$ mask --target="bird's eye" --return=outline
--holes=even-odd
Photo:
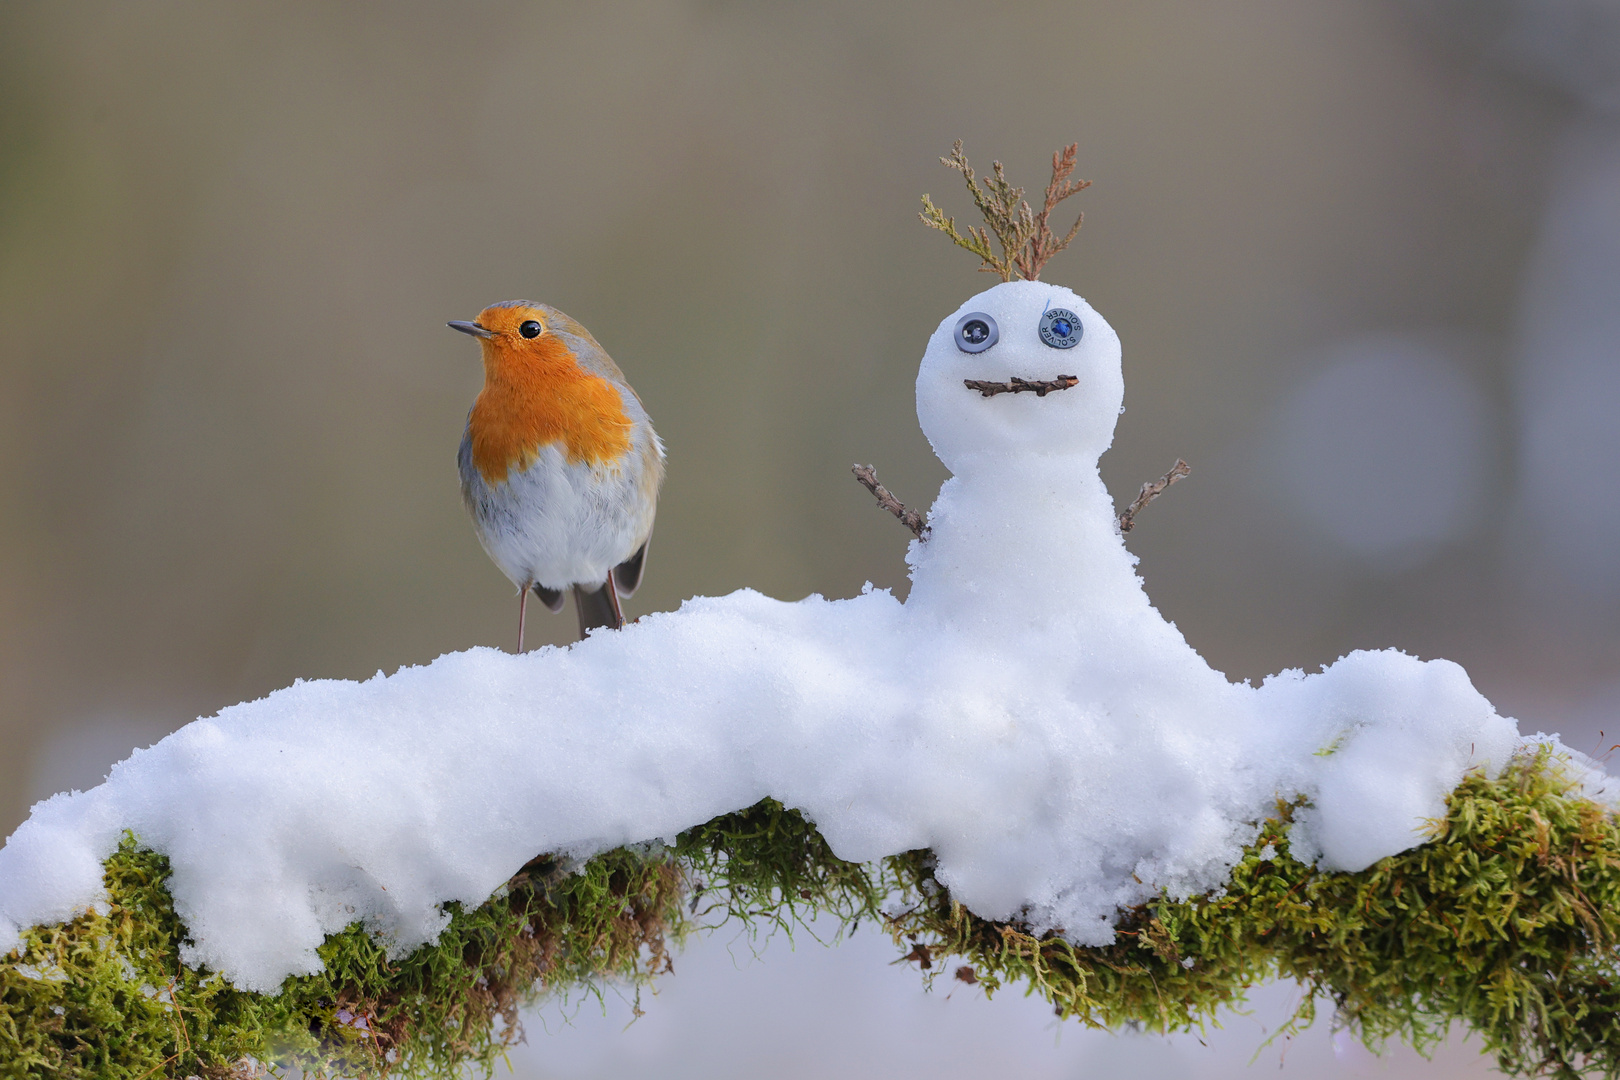
[[[528,339],[532,339],[539,336],[543,331],[544,328],[541,323],[535,320],[526,320],[520,324],[518,329],[521,336]]]
[[[1042,316],[1039,327],[1039,334],[1043,342],[1048,346],[1059,349],[1067,349],[1076,346],[1082,337],[1083,328],[1078,317],[1070,310],[1059,308],[1050,308]]]
[[[958,321],[955,330],[956,344],[961,351],[968,353],[982,352],[995,344],[1000,336],[995,318],[985,313],[973,312],[965,315]]]

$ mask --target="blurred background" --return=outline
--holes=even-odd
[[[667,442],[670,464],[648,576],[630,615],[749,585],[781,599],[905,585],[905,534],[848,475],[851,462],[872,463],[901,500],[926,505],[945,475],[915,425],[911,382],[926,338],[940,319],[992,280],[915,217],[922,192],[971,221],[961,182],[936,161],[958,137],[981,171],[999,157],[1016,183],[1040,191],[1054,147],[1078,140],[1086,227],[1044,275],[1087,296],[1124,339],[1128,408],[1102,472],[1121,504],[1181,455],[1194,475],[1144,513],[1130,539],[1151,597],[1213,664],[1237,680],[1326,663],[1353,648],[1390,646],[1460,661],[1499,710],[1601,757],[1620,737],[1620,264],[1620,10],[1609,0],[1396,0],[807,4],[705,2],[224,6],[12,3],[0,10],[0,827],[9,833],[36,798],[98,782],[111,763],[192,719],[307,677],[356,678],[515,637],[513,590],[481,552],[460,504],[453,454],[481,376],[476,346],[443,326],[501,298],[545,299],[583,321],[629,374]],[[692,948],[628,1032],[628,1006],[535,1017],[518,1076],[616,1076],[654,1062],[665,1075],[1213,1076],[1242,1074],[1293,988],[1268,988],[1254,1012],[1200,1042],[1059,1030],[1038,1004],[957,989],[926,996],[875,934],[833,950],[774,942],[761,959],[722,934]],[[1373,1059],[1322,1025],[1251,1065],[1301,1075],[1484,1076],[1487,1064],[1459,1042],[1427,1064],[1404,1051]],[[542,642],[573,638],[570,614],[531,623]]]

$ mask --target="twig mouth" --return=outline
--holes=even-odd
[[[1014,377],[1005,382],[995,382],[982,380],[964,379],[964,387],[976,391],[987,398],[1003,393],[1033,392],[1038,397],[1044,397],[1049,393],[1074,387],[1078,382],[1078,377],[1073,375],[1060,375],[1048,380],[1030,380],[1018,377]]]

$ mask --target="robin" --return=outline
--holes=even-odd
[[[520,591],[518,651],[522,653],[527,599],[531,589],[553,613],[561,610],[566,592],[573,591],[582,638],[594,627],[623,627],[620,598],[630,596],[641,582],[663,469],[664,449],[640,401],[610,357],[584,327],[552,306],[526,301],[508,301],[485,308],[475,321],[450,321],[449,327],[481,339],[485,383],[469,414],[458,457],[463,497],[484,550]]]

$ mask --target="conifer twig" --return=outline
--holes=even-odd
[[[1130,532],[1134,527],[1135,516],[1147,505],[1156,499],[1170,486],[1190,474],[1190,466],[1183,460],[1178,458],[1175,464],[1165,475],[1155,482],[1143,484],[1136,498],[1118,520],[1119,529],[1122,534]]]
[[[852,465],[852,472],[860,483],[875,497],[880,507],[892,514],[920,540],[926,540],[928,531],[925,517],[919,512],[913,509],[909,509],[889,492],[887,488],[877,481],[873,466]]]
[[[966,237],[956,230],[954,218],[949,218],[934,204],[926,192],[922,197],[923,210],[919,215],[924,224],[944,232],[958,245],[981,258],[980,271],[997,272],[1003,281],[1010,280],[1013,270],[1005,211],[999,214],[993,200],[1007,192],[995,188],[988,194],[982,190],[974,171],[962,152],[962,140],[956,140],[951,155],[940,158],[941,163],[962,173],[972,198],[987,222],[994,228],[1003,253],[998,259],[991,248],[989,234],[984,227],[968,227]],[[1007,188],[1000,162],[994,162],[993,169],[1003,188]],[[1014,199],[1022,198],[1023,191],[1015,188]]]
[[[1083,221],[1083,213],[1079,215],[1071,228],[1060,242],[1048,227],[1049,215],[1061,201],[1091,185],[1089,180],[1071,181],[1077,153],[1077,143],[1072,143],[1060,151],[1054,151],[1052,162],[1052,177],[1044,194],[1043,209],[1030,220],[1030,235],[1015,260],[1019,272],[1028,280],[1035,280],[1047,261],[1071,242],[1077,234]],[[1022,212],[1026,218],[1030,213],[1028,204],[1024,203]]]
[[[1007,181],[1002,163],[994,160],[990,177],[978,178],[963,153],[961,140],[955,141],[951,154],[940,159],[941,163],[961,173],[977,209],[985,221],[985,226],[969,226],[965,235],[957,230],[954,218],[947,217],[926,193],[922,198],[923,210],[918,215],[925,225],[945,233],[958,245],[980,257],[980,271],[995,272],[1006,282],[1020,276],[1035,281],[1047,261],[1073,240],[1081,225],[1082,215],[1060,241],[1047,224],[1051,212],[1061,201],[1091,185],[1089,181],[1072,181],[1078,144],[1072,144],[1053,154],[1052,177],[1045,191],[1042,210],[1037,214],[1023,198],[1025,191]],[[998,256],[992,248],[990,241],[992,234],[1001,250]]]

